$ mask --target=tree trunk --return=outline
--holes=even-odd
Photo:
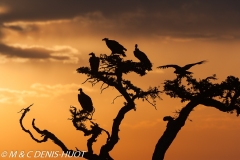
[[[183,127],[188,116],[193,109],[195,107],[199,104],[198,103],[197,101],[190,101],[180,112],[178,118],[177,117],[174,121],[173,119],[168,121],[167,126],[165,131],[157,143],[152,157],[152,160],[163,160],[166,152],[169,147],[175,138],[182,127]]]

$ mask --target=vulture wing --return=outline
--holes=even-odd
[[[177,65],[170,64],[172,65],[167,65],[156,67],[160,69],[165,69],[171,67],[176,69],[180,68],[182,68]]]
[[[100,61],[99,57],[95,57],[94,60],[94,68],[95,66],[94,70],[98,71],[99,67]]]
[[[92,71],[93,70],[94,70],[95,67],[94,66],[95,62],[94,64],[94,57],[90,57],[89,60],[90,66]]]
[[[112,43],[116,48],[121,49],[127,51],[127,49],[123,47],[120,43],[114,40],[111,40]]]
[[[145,53],[139,50],[135,50],[134,52],[134,56],[140,60],[142,62],[149,61],[149,60]]]
[[[184,70],[188,70],[189,69],[193,66],[199,64],[205,63],[207,61],[204,60],[196,63],[188,64],[183,67]]]
[[[116,41],[114,40],[107,40],[106,43],[108,47],[112,52],[113,53],[118,53],[124,55],[122,56],[126,56],[124,52],[124,50],[127,51],[127,49],[125,48],[120,44]]]
[[[145,53],[136,48],[134,52],[134,56],[140,60],[140,62],[144,64],[145,65],[147,65],[144,67],[149,67],[147,68],[151,69],[152,65],[150,61]]]
[[[86,105],[84,99],[81,94],[78,94],[78,100],[83,109],[87,108],[85,107]]]

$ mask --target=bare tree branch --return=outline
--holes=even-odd
[[[22,123],[23,119],[27,113],[28,112],[30,111],[30,107],[34,104],[31,104],[31,105],[24,109],[24,107],[20,112],[17,113],[20,113],[22,111],[24,111],[20,119],[20,123],[22,130],[30,135],[33,140],[39,143],[47,141],[46,140],[46,139],[39,140],[35,138],[31,132],[29,131],[31,130],[27,130],[23,125],[23,121]]]
[[[84,84],[89,80],[93,78],[88,78],[81,84]]]
[[[149,103],[157,110],[156,105],[155,104],[150,102],[146,97],[145,100]]]
[[[109,85],[108,85],[102,89],[101,88],[101,93],[104,92],[102,91],[106,89],[109,88]]]
[[[119,95],[113,99],[112,104],[114,104],[114,101],[118,98],[124,95]]]

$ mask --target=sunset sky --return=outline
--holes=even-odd
[[[175,78],[172,68],[164,70],[156,69],[157,66],[169,64],[177,64],[181,66],[203,60],[208,60],[205,64],[194,66],[190,71],[194,72],[194,77],[199,79],[216,74],[219,82],[225,80],[228,75],[240,76],[239,68],[240,50],[240,1],[232,0],[186,0],[178,1],[170,0],[166,1],[160,0],[145,1],[141,0],[102,1],[98,0],[0,0],[0,71],[1,75],[0,86],[0,151],[31,151],[42,150],[55,151],[61,149],[52,142],[37,143],[26,133],[21,130],[19,120],[22,114],[17,112],[33,103],[31,110],[24,119],[24,126],[31,130],[37,138],[42,139],[31,127],[32,119],[36,119],[36,126],[42,129],[47,129],[61,139],[69,149],[76,149],[85,150],[88,137],[84,137],[83,133],[76,130],[69,119],[70,115],[69,109],[70,105],[80,108],[77,97],[78,88],[83,88],[84,92],[92,98],[96,111],[93,118],[99,125],[111,132],[112,122],[125,101],[122,97],[115,100],[115,104],[112,104],[113,99],[120,94],[110,87],[101,94],[100,90],[101,84],[92,87],[90,83],[82,84],[88,77],[75,72],[78,67],[89,66],[89,53],[93,52],[98,56],[103,53],[107,54],[111,53],[102,39],[107,38],[116,40],[127,49],[126,58],[138,61],[133,54],[135,44],[137,43],[141,51],[145,52],[153,64],[153,70],[143,77],[133,73],[124,76],[138,86],[145,90],[150,86],[159,86],[162,90],[162,83],[167,79]],[[189,117],[192,121],[187,121],[166,153],[165,160],[239,160],[240,138],[240,118],[233,114],[223,113],[213,108],[202,106],[198,106]],[[120,140],[110,154],[116,160],[150,160],[157,142],[166,128],[166,122],[162,121],[163,117],[169,115],[174,116],[174,111],[186,105],[178,99],[173,99],[161,94],[162,100],[157,100],[157,110],[147,102],[136,101],[137,110],[128,112],[121,125],[119,134]],[[94,145],[94,150],[97,154],[104,143],[107,135],[103,133]]]

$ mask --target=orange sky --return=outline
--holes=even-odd
[[[31,110],[24,119],[24,125],[32,131],[31,122],[34,117],[37,128],[49,130],[62,140],[69,149],[75,149],[86,150],[87,137],[84,137],[82,132],[77,131],[68,119],[70,115],[69,109],[70,105],[80,107],[77,98],[78,88],[82,87],[86,93],[92,98],[95,108],[94,118],[99,125],[107,130],[111,131],[112,122],[123,103],[123,98],[118,98],[113,105],[112,100],[120,94],[110,87],[100,95],[100,84],[93,87],[88,83],[82,84],[87,76],[76,73],[76,69],[82,66],[88,66],[89,53],[93,52],[98,56],[102,53],[111,54],[102,38],[115,39],[127,49],[126,58],[137,61],[133,54],[135,44],[139,44],[139,49],[146,53],[153,64],[153,71],[143,77],[132,73],[126,76],[129,80],[146,90],[149,86],[162,86],[164,79],[174,79],[173,69],[157,70],[157,66],[168,64],[174,64],[183,65],[204,60],[209,61],[202,65],[194,66],[191,70],[196,78],[203,78],[216,73],[220,81],[224,80],[229,75],[240,77],[239,67],[240,51],[239,39],[240,35],[240,28],[239,24],[240,14],[238,7],[240,2],[227,2],[219,0],[216,6],[214,1],[207,3],[196,1],[184,1],[175,3],[165,2],[152,2],[147,3],[143,1],[137,3],[125,1],[114,4],[94,2],[94,6],[89,2],[84,3],[76,0],[62,1],[50,1],[44,0],[40,1],[22,0],[22,4],[13,0],[1,0],[0,5],[0,71],[1,75],[0,86],[0,126],[1,130],[0,143],[0,152],[18,150],[30,151],[43,150],[55,151],[61,149],[50,141],[39,144],[32,140],[29,135],[22,131],[19,122],[21,114],[16,112],[33,103]],[[201,160],[205,159],[218,160],[237,160],[240,146],[238,133],[240,133],[240,118],[233,114],[222,113],[215,109],[199,106],[189,115],[192,122],[188,120],[168,150],[165,157],[166,160]],[[150,160],[156,144],[166,127],[166,123],[161,119],[167,115],[174,115],[174,111],[184,106],[179,99],[171,99],[166,96],[162,95],[163,100],[157,100],[157,111],[147,102],[137,101],[137,111],[130,111],[125,117],[121,125],[119,134],[120,140],[110,154],[116,160],[131,160],[135,159]],[[106,136],[103,132],[94,146],[94,150],[97,154],[101,145],[105,143]],[[41,138],[39,134],[33,133],[36,137]]]

